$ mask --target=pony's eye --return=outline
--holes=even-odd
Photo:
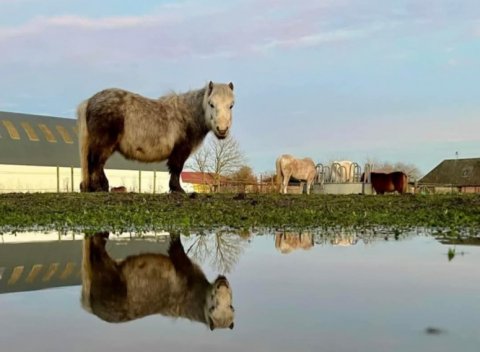
[[[214,105],[210,102],[209,101],[209,106],[212,108],[214,108]]]

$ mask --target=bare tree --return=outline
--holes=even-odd
[[[225,176],[234,173],[244,165],[246,160],[244,153],[241,150],[238,141],[231,135],[227,137],[223,141],[209,136],[205,144],[192,156],[187,164],[188,167],[195,171],[212,174],[218,186],[221,176]]]
[[[214,139],[210,139],[210,149],[213,155],[213,168],[212,172],[216,175],[225,175],[230,174],[235,172],[245,163],[246,159],[244,154],[241,150],[238,141],[230,134],[226,139],[222,140]]]
[[[222,273],[230,273],[234,267],[238,262],[240,257],[249,243],[248,238],[244,239],[242,236],[231,233],[223,233],[219,231],[212,233],[199,235],[188,239],[190,243],[187,246],[187,253],[197,261],[202,263],[209,261],[211,266],[215,268]]]
[[[190,160],[187,166],[195,171],[205,173],[210,171],[210,165],[209,165],[211,158],[211,150],[208,148],[200,148],[197,152],[192,155]]]

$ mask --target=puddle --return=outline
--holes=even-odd
[[[167,233],[151,233],[140,236],[110,234],[108,239],[96,237],[85,242],[80,234],[37,233],[2,235],[0,247],[0,340],[5,351],[122,351],[141,350],[209,351],[223,348],[232,351],[453,351],[477,351],[480,344],[480,283],[478,271],[480,264],[480,247],[477,240],[452,241],[433,237],[426,230],[400,234],[366,234],[321,232],[281,233],[261,232],[255,233],[210,233],[202,236],[194,235],[179,237],[169,253],[171,239]],[[457,255],[450,259],[447,253],[454,247]]]

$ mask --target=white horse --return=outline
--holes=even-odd
[[[298,180],[306,181],[307,185],[307,194],[310,194],[310,189],[316,175],[316,168],[315,164],[311,158],[296,159],[296,158],[290,155],[285,154],[278,157],[276,161],[277,183],[280,183],[280,193],[287,194],[287,187],[289,183],[290,178],[293,177]]]
[[[341,161],[333,161],[331,167],[331,182],[336,182],[340,183],[349,182],[353,181],[354,173],[354,162],[347,160]]]

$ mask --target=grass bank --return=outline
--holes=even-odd
[[[476,195],[399,195],[376,196],[352,195],[309,195],[249,194],[245,196],[238,196],[231,194],[198,194],[194,196],[164,194],[158,195],[126,193],[86,194],[71,193],[59,194],[44,193],[22,194],[0,194],[0,232],[42,230],[67,230],[80,231],[87,230],[132,231],[169,230],[173,228],[194,230],[215,228],[221,226],[236,228],[250,228],[255,227],[286,228],[352,227],[357,228],[387,227],[396,228],[427,227],[449,228],[456,230],[465,229],[476,231],[480,228],[480,196]]]

